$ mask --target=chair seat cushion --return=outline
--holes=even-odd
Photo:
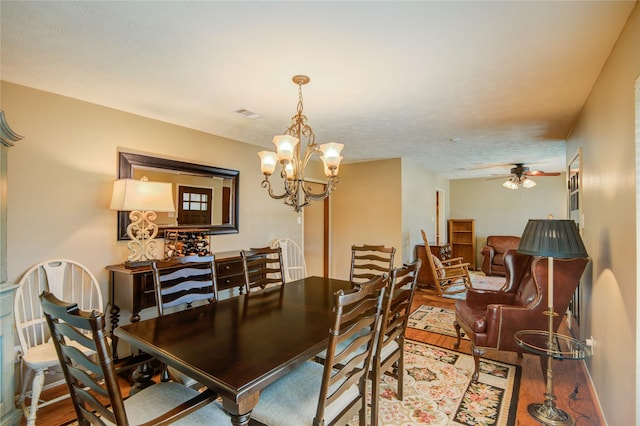
[[[260,395],[258,403],[252,412],[252,418],[264,424],[272,426],[312,425],[317,409],[322,380],[323,366],[314,362],[306,362],[301,366],[263,390]],[[358,396],[358,389],[355,385],[350,388],[335,402],[326,408],[324,417],[325,423],[329,423],[334,418]]]
[[[34,346],[28,349],[26,353],[22,355],[22,360],[27,367],[33,370],[38,370],[59,365],[59,361],[53,340],[49,340],[48,342],[40,345]],[[69,345],[77,348],[82,351],[86,356],[94,355],[95,351],[85,347],[75,341],[71,341]]]
[[[136,425],[144,423],[151,420],[172,408],[196,396],[198,392],[181,384],[173,382],[162,382],[151,386],[133,395],[124,401],[125,408],[129,424]],[[226,425],[231,423],[230,418],[224,411],[220,403],[216,401],[173,423],[180,426]],[[105,423],[109,424],[106,420],[102,419]]]
[[[487,312],[486,307],[472,307],[463,301],[457,301],[455,307],[457,316],[461,318],[466,324],[468,324],[475,333],[486,333],[486,316]]]

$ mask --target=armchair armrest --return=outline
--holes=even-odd
[[[490,290],[469,288],[471,289],[467,289],[466,302],[470,307],[477,307],[493,305],[512,305],[515,298],[515,293],[508,293],[498,290]]]
[[[491,246],[483,246],[481,250],[481,254],[490,258],[493,258],[495,255],[495,248]]]

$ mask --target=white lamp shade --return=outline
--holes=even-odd
[[[338,167],[343,157],[340,155],[344,146],[345,145],[333,142],[320,145],[319,148],[323,154],[322,158],[327,167]]]
[[[523,187],[527,189],[535,187],[537,185],[535,181],[532,180],[525,177],[522,182]]]
[[[166,212],[175,212],[172,189],[172,184],[164,182],[152,182],[143,180],[127,179],[114,180],[113,192],[110,209],[121,211],[143,211]]]
[[[278,158],[277,154],[273,152],[269,151],[262,151],[257,154],[260,156],[261,164],[261,170],[263,174],[270,175],[275,171],[276,166]]]
[[[276,147],[279,160],[283,160],[290,161],[292,160],[295,148],[299,141],[299,139],[290,135],[278,135],[273,138],[273,142]]]
[[[509,179],[502,184],[502,186],[508,189],[518,189],[518,184],[511,179]]]

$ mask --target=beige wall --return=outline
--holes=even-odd
[[[402,253],[402,234],[401,159],[386,160],[340,165],[340,185],[332,196],[331,205],[331,250],[332,254],[330,268],[332,277],[348,279],[351,259],[351,244],[377,244],[396,247],[396,266],[401,265]]]
[[[30,266],[42,260],[54,258],[69,258],[83,263],[94,272],[106,293],[108,278],[104,266],[122,262],[128,255],[127,243],[116,241],[116,212],[108,210],[113,182],[117,174],[118,149],[161,156],[173,159],[240,170],[239,234],[212,236],[212,251],[224,251],[266,245],[277,237],[286,237],[301,241],[301,228],[292,209],[269,197],[260,186],[262,176],[259,170],[258,147],[60,96],[8,83],[2,82],[1,105],[13,129],[25,138],[8,152],[8,281],[17,281]],[[161,256],[163,247],[161,243],[157,249]]]
[[[581,328],[582,338],[592,336],[596,340],[595,354],[586,361],[607,421],[609,425],[638,424],[639,355],[638,350],[638,279],[637,246],[638,238],[636,202],[637,193],[636,158],[637,149],[634,104],[634,85],[640,74],[640,6],[636,5],[587,101],[567,145],[567,157],[573,156],[580,146],[583,153],[583,173],[582,188],[584,223],[583,237],[592,262],[583,278],[583,303],[585,314]]]
[[[501,185],[504,180],[490,179],[462,179],[450,181],[451,196],[450,203],[450,218],[457,219],[475,219],[476,243],[476,265],[480,269],[481,261],[480,249],[486,244],[486,237],[490,235],[510,235],[521,236],[525,226],[528,220],[546,218],[550,213],[557,219],[567,218],[567,196],[565,172],[556,177],[539,177],[534,179],[537,184],[535,188],[513,190],[505,189]]]
[[[420,230],[424,229],[427,234],[430,244],[434,244],[435,240],[436,190],[444,191],[445,197],[445,205],[441,213],[447,217],[449,209],[448,205],[449,195],[449,181],[432,172],[426,171],[416,159],[402,158],[402,232],[403,252],[402,261],[407,262],[415,259],[415,246],[423,243]]]

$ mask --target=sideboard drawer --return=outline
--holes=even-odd
[[[220,262],[216,261],[216,266],[217,274],[219,278],[228,276],[239,275],[243,275],[243,265],[241,260],[235,260],[231,261],[224,261]]]

